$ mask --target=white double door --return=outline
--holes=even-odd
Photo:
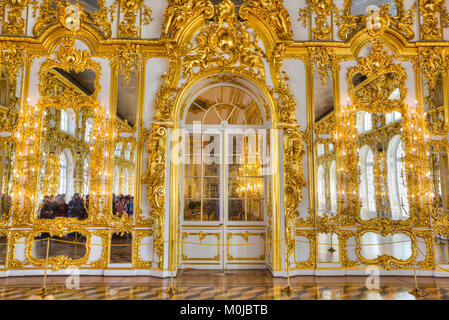
[[[265,268],[267,259],[267,209],[266,187],[269,180],[269,163],[267,155],[267,136],[265,130],[253,128],[242,129],[205,127],[200,133],[185,133],[183,137],[183,165],[181,170],[182,180],[182,195],[180,221],[180,237],[179,260],[181,268],[213,269],[256,268]]]

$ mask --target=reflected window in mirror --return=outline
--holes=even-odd
[[[72,194],[73,186],[73,157],[70,151],[66,149],[66,150],[62,151],[59,158],[59,169],[60,173],[59,188],[59,194],[70,195]]]
[[[359,134],[363,133],[368,132],[372,130],[372,114],[368,112],[362,111],[357,112],[356,125],[357,131]]]
[[[92,118],[88,118],[86,121],[85,135],[84,140],[85,138],[85,142],[89,143],[90,141],[90,137],[92,133],[93,126],[93,122]]]
[[[402,119],[402,116],[400,112],[396,111],[392,111],[392,112],[386,114],[385,117],[386,121],[386,125],[396,122]]]
[[[119,180],[120,176],[119,169],[116,165],[114,168],[113,183],[113,190],[114,194],[118,195],[119,193]]]
[[[325,198],[326,200],[326,195],[325,189],[326,191],[325,176],[324,168],[321,164],[318,169],[318,206],[319,214],[321,215],[326,209],[326,203]]]
[[[388,148],[388,172],[390,203],[392,215],[393,219],[400,219],[407,218],[409,214],[407,185],[406,172],[404,162],[405,153],[401,137],[398,135],[393,137]]]
[[[362,217],[365,221],[376,217],[375,187],[374,186],[374,162],[373,151],[366,145],[361,148],[360,153],[360,166],[361,176],[359,188],[359,193],[361,200],[362,205],[361,212]]]
[[[335,160],[331,163],[329,175],[330,185],[330,186],[331,209],[332,213],[337,213],[337,175],[336,162]]]
[[[319,158],[320,157],[324,155],[324,145],[322,144],[318,144],[317,150],[317,154]]]
[[[429,152],[427,153],[430,166],[429,166],[431,181],[432,179],[432,189],[431,196],[433,200],[433,204],[434,208],[441,209],[437,211],[448,214],[449,210],[449,161],[448,154],[445,147],[441,147],[437,149],[431,146]]]
[[[84,159],[83,166],[83,192],[85,195],[89,194],[90,190],[90,173],[89,164],[89,160],[87,157]]]
[[[116,157],[120,157],[121,156],[122,146],[122,142],[118,142],[116,145],[115,154]]]

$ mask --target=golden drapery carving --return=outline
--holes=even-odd
[[[149,133],[147,149],[148,157],[146,170],[142,179],[142,183],[146,185],[148,202],[150,206],[150,216],[154,221],[155,225],[154,246],[159,259],[159,268],[163,269],[164,249],[164,240],[165,206],[166,183],[167,151],[167,130],[165,127],[157,125],[153,125]]]
[[[295,242],[294,223],[295,219],[299,217],[298,207],[302,200],[302,190],[307,184],[303,175],[303,167],[302,160],[305,154],[304,146],[301,135],[297,128],[289,128],[284,130],[284,171],[285,183],[284,187],[285,209],[285,231],[286,255],[288,260],[295,248]]]

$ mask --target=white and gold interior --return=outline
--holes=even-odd
[[[45,267],[45,238],[53,236],[48,262],[52,275],[65,274],[64,268],[75,264],[83,275],[149,275],[166,277],[183,268],[208,269],[268,269],[275,276],[298,275],[363,275],[367,266],[378,265],[385,275],[419,274],[449,276],[442,268],[449,267],[449,23],[449,1],[405,0],[198,0],[91,0],[69,1],[35,0],[18,1],[2,0],[0,22],[0,276],[40,275]],[[44,196],[65,195],[66,204],[75,192],[84,198],[84,216],[46,218],[40,214]],[[132,214],[117,214],[114,198],[124,194],[134,201]]]

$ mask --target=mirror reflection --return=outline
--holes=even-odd
[[[41,167],[38,182],[38,200],[37,219],[53,219],[57,217],[68,217],[83,220],[88,218],[90,197],[90,177],[89,158],[91,151],[94,111],[90,108],[84,107],[77,110],[69,109],[58,109],[54,107],[47,107],[43,113],[44,129],[44,138],[41,147]]]
[[[333,142],[321,141],[316,146],[316,156],[317,174],[316,172],[317,180],[317,201],[318,215],[321,216],[324,214],[332,215],[337,213],[338,204],[337,195],[337,175],[336,154]]]
[[[318,258],[318,262],[325,263],[335,263],[339,262],[339,256],[338,235],[335,233],[327,233],[329,234],[322,233],[318,233],[318,247],[317,252]]]
[[[449,161],[447,149],[443,146],[439,148],[431,145],[428,152],[429,170],[431,181],[431,200],[433,207],[437,209],[440,213],[449,214]]]
[[[9,215],[11,207],[11,194],[13,178],[13,171],[15,160],[15,149],[14,143],[10,142],[3,144],[4,148],[0,148],[0,192],[1,196],[0,213],[0,219],[6,219]]]
[[[20,68],[17,74],[13,77],[9,76],[5,71],[0,70],[0,127],[3,130],[10,130],[15,127],[20,109],[20,102],[22,79],[22,68]]]
[[[449,237],[448,237],[441,235],[435,235],[434,241],[435,243],[435,258],[437,263],[442,264],[449,264]]]
[[[111,263],[132,263],[132,233],[128,233],[113,233],[111,237],[110,262]]]
[[[6,234],[0,233],[0,265],[6,265],[7,246],[8,242],[8,238]]]
[[[50,258],[60,256],[66,256],[73,260],[78,260],[84,257],[88,251],[85,244],[87,240],[86,236],[78,232],[73,232],[61,237],[53,236],[48,233],[41,233],[34,238],[31,249],[31,253],[32,257],[38,260],[45,260],[47,252],[47,241],[49,241],[48,247],[49,249],[48,257]]]
[[[362,220],[369,220],[375,218],[389,218],[395,220],[406,220],[409,216],[407,180],[404,161],[405,153],[404,145],[402,141],[403,122],[401,113],[394,111],[386,114],[380,113],[375,114],[365,111],[358,111],[356,123],[358,135],[357,147],[359,180],[359,199],[361,206],[360,216]]]
[[[445,120],[444,89],[442,72],[439,72],[435,79],[433,83],[429,82],[426,77],[423,77],[424,105],[426,122],[427,128],[431,131],[438,131],[443,129]]]
[[[118,78],[117,105],[115,127],[117,134],[115,141],[113,177],[113,196],[112,211],[113,215],[120,218],[125,215],[129,217],[133,215],[134,209],[134,183],[135,179],[136,147],[137,143],[136,138],[137,105],[138,89],[137,90],[138,80],[138,73],[134,69],[127,80],[122,74]]]

